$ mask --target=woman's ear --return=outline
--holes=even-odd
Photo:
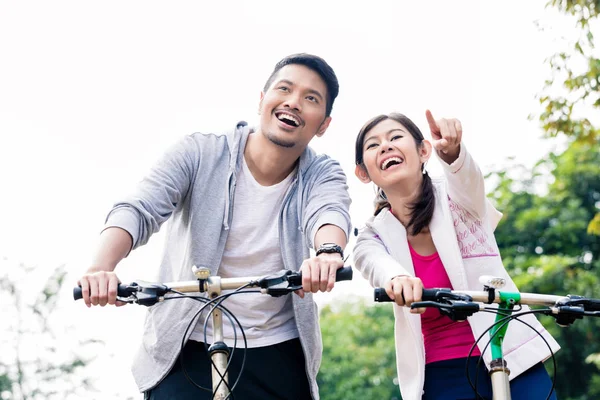
[[[419,153],[421,160],[422,164],[428,161],[431,156],[432,152],[432,144],[427,140],[423,140],[420,145],[419,148]]]
[[[369,183],[372,181],[371,180],[365,168],[361,165],[356,165],[355,170],[355,174],[360,181],[364,183]]]

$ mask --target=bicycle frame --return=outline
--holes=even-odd
[[[476,312],[485,309],[485,305],[476,303],[490,304],[494,303],[498,304],[495,321],[489,331],[492,360],[489,371],[492,386],[493,400],[511,400],[509,377],[510,371],[503,355],[502,345],[507,332],[510,320],[506,319],[513,314],[515,304],[547,306],[545,314],[554,316],[560,325],[568,325],[584,315],[593,315],[598,316],[600,312],[600,301],[576,296],[562,296],[502,291],[496,290],[504,284],[503,280],[496,278],[498,285],[484,285],[484,291],[467,291],[444,289],[423,289],[423,301],[413,303],[410,308],[430,307],[443,304],[450,304],[453,300],[461,303],[456,315],[462,316],[457,320],[462,320]],[[375,288],[375,301],[380,302],[391,301],[383,288]],[[590,302],[588,311],[581,307],[586,301]],[[564,314],[563,319],[558,317]]]
[[[199,268],[193,267],[193,272],[198,280],[188,281],[172,282],[160,284],[135,282],[129,285],[119,284],[117,291],[119,300],[146,306],[151,306],[173,296],[164,296],[168,294],[179,295],[186,293],[206,293],[210,300],[204,305],[214,304],[210,310],[213,320],[213,341],[208,350],[212,362],[211,375],[213,399],[222,400],[230,398],[230,390],[227,370],[230,353],[229,348],[224,342],[223,331],[223,312],[220,308],[220,304],[224,299],[217,300],[225,290],[234,290],[249,288],[260,288],[260,292],[275,297],[289,294],[302,288],[301,273],[288,270],[283,270],[268,276],[257,277],[223,278],[216,276],[211,276],[208,268]],[[351,280],[353,275],[351,267],[347,266],[336,270],[336,281]],[[82,292],[81,287],[74,287],[73,292],[74,301],[82,298]],[[180,296],[184,298],[189,296]]]
[[[490,347],[492,358],[490,365],[489,374],[491,381],[493,400],[511,400],[510,381],[509,383],[510,370],[504,357],[502,347],[509,325],[508,321],[502,321],[508,316],[512,314],[515,305],[519,304],[551,306],[564,299],[564,297],[549,295],[541,295],[529,293],[498,291],[491,287],[485,287],[486,292],[452,291],[452,293],[458,293],[470,296],[476,302],[489,303],[490,297],[490,292],[494,295],[493,302],[498,304],[498,312],[495,318],[495,322],[489,332],[490,338]]]
[[[212,361],[211,373],[213,393],[213,399],[218,400],[222,400],[227,399],[230,395],[227,367],[230,353],[228,346],[224,343],[223,330],[223,316],[222,312],[218,307],[214,307],[211,311],[213,320],[213,341],[208,350],[209,355]],[[198,291],[207,293],[209,298],[213,300],[220,296],[223,290],[234,290],[244,287],[257,287],[260,277],[240,278],[222,278],[218,276],[210,276],[210,269],[204,268],[193,268],[194,273],[199,279],[191,285],[187,282],[165,284],[173,289],[183,292],[190,291]]]
[[[224,343],[223,330],[223,312],[216,306],[211,310],[213,323],[213,341],[208,350],[209,355],[212,361],[211,374],[213,393],[213,399],[218,400],[223,400],[229,398],[230,394],[227,367],[230,354],[229,347]],[[209,298],[213,300],[220,296],[224,290],[235,290],[244,287],[251,288],[259,286],[260,279],[265,279],[260,277],[236,278],[222,278],[218,276],[210,276],[210,270],[207,268],[194,268],[193,271],[199,280],[195,281],[166,283],[165,285],[172,289],[183,293],[192,292],[196,292],[207,293]],[[263,293],[268,292],[262,288]]]
[[[513,293],[499,292],[500,302],[498,307],[499,313],[496,314],[495,323],[490,332],[491,338],[491,346],[492,360],[490,364],[490,369],[489,373],[492,386],[493,400],[511,400],[509,377],[510,373],[506,362],[503,357],[502,344],[508,328],[509,323],[501,323],[502,319],[509,313],[512,313],[515,304],[520,301],[520,293]]]

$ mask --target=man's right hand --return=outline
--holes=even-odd
[[[117,289],[120,281],[116,274],[113,272],[119,262],[128,254],[132,247],[132,239],[130,234],[123,229],[116,227],[110,227],[101,232],[96,253],[91,263],[92,267],[79,279],[78,284],[82,289],[82,297],[87,307],[99,305],[104,306],[108,304],[120,306],[126,303],[116,301],[117,293]]]
[[[99,305],[103,307],[107,304],[120,306],[126,304],[116,300],[117,296],[117,289],[120,281],[115,272],[109,271],[99,271],[95,272],[88,272],[79,279],[78,284],[81,286],[83,299],[87,307]]]

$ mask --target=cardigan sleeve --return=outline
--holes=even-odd
[[[494,231],[502,216],[502,215],[492,204],[487,197],[485,191],[484,177],[479,167],[473,158],[467,150],[463,141],[460,146],[460,152],[458,157],[452,164],[448,164],[440,158],[440,164],[442,165],[448,188],[448,194],[451,199],[463,207],[476,218],[482,220],[487,220]]]
[[[373,287],[382,287],[390,280],[396,276],[406,275],[410,276],[412,275],[393,258],[380,238],[372,229],[367,226],[363,230],[357,239],[353,252],[355,267],[360,271],[364,278],[368,280]]]

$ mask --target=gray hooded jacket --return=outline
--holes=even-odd
[[[107,218],[106,227],[120,227],[131,234],[134,248],[145,244],[169,217],[171,222],[167,225],[165,252],[160,266],[159,281],[166,282],[196,279],[191,270],[193,265],[207,267],[214,276],[218,273],[232,217],[237,171],[240,166],[248,136],[251,132],[245,123],[239,123],[234,131],[224,134],[207,134],[197,133],[187,136],[169,150],[130,196],[115,204]],[[300,157],[298,172],[287,193],[279,217],[279,230],[281,250],[285,269],[298,270],[309,254],[317,229],[326,224],[335,224],[349,235],[351,224],[348,210],[350,204],[345,175],[337,162],[324,155],[318,155],[307,147]],[[169,372],[177,358],[185,330],[202,303],[190,299],[162,302],[150,308],[146,317],[143,340],[131,370],[141,392],[156,386]],[[297,325],[306,360],[306,369],[314,399],[319,399],[316,378],[322,355],[322,346],[317,307],[308,293],[303,300],[293,294],[293,306]],[[254,276],[250,269],[247,275]]]

